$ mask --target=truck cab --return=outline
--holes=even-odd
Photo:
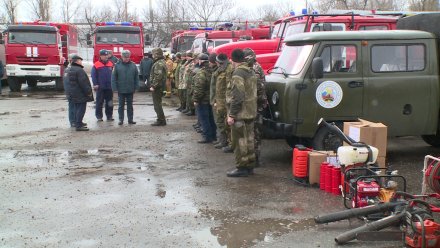
[[[266,90],[268,95],[270,112],[264,119],[265,134],[271,138],[285,138],[291,146],[300,143],[310,145],[319,150],[331,150],[341,145],[341,140],[326,129],[317,127],[317,122],[321,118],[340,124],[345,121],[354,121],[360,118],[383,123],[388,126],[388,136],[420,135],[433,138],[428,143],[436,146],[440,145],[440,137],[438,133],[440,102],[438,49],[436,36],[428,32],[404,30],[394,30],[392,31],[368,31],[308,33],[295,34],[286,38],[286,44],[270,74],[266,76]]]
[[[209,32],[213,30],[213,28],[209,27],[192,27],[188,30],[179,30],[172,33],[172,36],[170,45],[171,51],[172,53],[183,52],[190,50],[197,35],[202,33]]]
[[[21,90],[21,85],[26,82],[31,87],[37,86],[37,82],[46,82],[55,80],[57,89],[63,89],[62,77],[64,69],[64,63],[67,59],[67,54],[63,56],[63,45],[62,36],[59,29],[55,23],[49,23],[35,22],[33,23],[22,23],[19,25],[9,25],[5,33],[5,37],[2,41],[5,45],[6,59],[5,63],[6,67],[7,80],[11,91],[15,92]]]
[[[286,37],[297,34],[308,32],[346,31],[367,30],[391,30],[395,29],[398,18],[394,16],[363,15],[353,14],[330,15],[305,15],[292,18],[286,20],[286,25],[281,33],[278,31],[278,40],[277,46],[274,52],[257,55],[257,60],[265,71],[266,71],[273,67],[279,56],[284,46],[283,42]]]

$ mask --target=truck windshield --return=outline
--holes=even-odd
[[[52,32],[40,32],[36,31],[30,32],[22,32],[10,31],[8,37],[8,43],[13,44],[48,44],[46,45],[52,44],[56,44],[57,38],[56,33]]]
[[[96,44],[135,44],[137,45],[141,43],[140,34],[131,32],[131,33],[126,32],[122,33],[112,32],[98,32],[96,35]]]
[[[280,31],[282,23],[278,23],[280,24],[276,24],[273,29],[271,36],[271,39],[275,39],[281,36],[281,34],[278,34]]]
[[[295,23],[297,24],[292,24],[288,26],[286,31],[283,37],[284,38],[294,34],[303,33],[304,33],[305,27],[305,23]]]
[[[190,50],[195,38],[195,36],[183,36],[178,39],[177,51],[180,52],[187,52],[185,51]]]
[[[312,51],[313,45],[309,45],[291,46],[285,46],[272,71],[272,73],[278,73],[282,74],[295,75],[301,72],[304,67],[305,63],[310,55],[311,51]]]

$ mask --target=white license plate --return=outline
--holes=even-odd
[[[39,72],[34,72],[30,71],[26,73],[29,75],[39,75]]]

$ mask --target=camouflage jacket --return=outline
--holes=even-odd
[[[225,108],[226,106],[226,94],[228,85],[230,89],[230,85],[232,76],[234,70],[232,64],[228,62],[219,67],[217,71],[216,72],[215,98],[216,108],[217,110],[221,110]]]
[[[263,70],[261,66],[257,61],[253,65],[253,69],[257,77],[257,108],[258,112],[262,111],[266,108],[267,104],[267,97],[265,89],[265,75]]]
[[[185,67],[184,79],[186,87],[186,89],[190,90],[191,89],[192,79],[192,75],[191,75],[195,65],[193,60],[191,60]]]
[[[217,73],[218,66],[216,65],[214,66],[209,68],[211,72],[212,75],[210,81],[210,92],[209,97],[211,106],[212,105],[214,105],[215,101],[216,82],[216,78],[215,74]]]
[[[251,120],[255,119],[257,111],[257,77],[254,72],[252,68],[251,69],[247,63],[241,63],[234,71],[230,85],[230,91],[228,91],[226,96],[226,100],[228,107],[228,116],[229,116],[237,120]]]
[[[191,72],[190,73],[190,80],[191,84],[189,90],[190,94],[193,95],[193,89],[195,84],[195,80],[194,80],[197,73],[200,71],[201,67],[197,64],[195,64]],[[208,93],[208,97],[209,99],[209,95]]]
[[[151,86],[156,90],[156,89],[161,90],[163,86],[161,86],[165,83],[167,75],[167,68],[165,62],[163,58],[159,58],[161,59],[156,60],[153,65],[151,70],[150,79]]]
[[[207,63],[201,67],[200,68],[197,72],[194,77],[193,97],[193,101],[198,103],[201,104],[209,104],[210,88],[210,84],[212,73],[210,69],[208,64]]]
[[[190,62],[192,60],[187,60],[189,61],[186,61],[181,65],[179,75],[179,84],[178,88],[181,89],[186,89],[186,84],[185,77],[187,66]]]

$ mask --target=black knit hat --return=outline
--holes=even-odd
[[[217,62],[221,63],[221,64],[226,62],[228,59],[227,55],[223,53],[219,53],[221,54],[217,55],[216,60]]]
[[[242,49],[237,48],[233,50],[231,54],[231,58],[233,62],[239,63],[244,62],[245,58],[245,55]]]

